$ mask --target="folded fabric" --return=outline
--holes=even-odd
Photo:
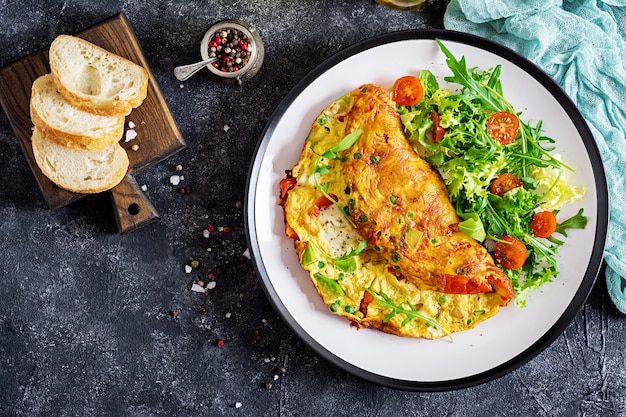
[[[607,264],[605,276],[609,295],[619,310],[626,314],[626,201],[626,7],[626,0],[533,0],[521,1],[499,0],[450,0],[444,18],[444,25],[446,29],[469,33],[489,39],[509,47],[535,63],[557,82],[576,104],[591,129],[601,154],[605,168],[609,193],[610,215],[604,258]]]

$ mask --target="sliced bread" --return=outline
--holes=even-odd
[[[98,151],[104,150],[120,140],[124,132],[124,116],[120,115],[110,116],[103,116],[90,113],[73,106],[63,99],[57,91],[51,74],[47,74],[36,79],[32,86],[30,105],[31,120],[40,132],[47,138],[67,147]]]
[[[44,137],[36,127],[31,138],[33,151],[36,162],[46,177],[62,188],[77,193],[97,193],[111,189],[123,179],[128,169],[129,160],[125,150],[116,142],[104,151],[91,151],[68,148]]]
[[[51,70],[58,91],[69,103],[81,109],[95,114],[108,115],[118,114],[127,115],[135,108],[141,105],[147,94],[148,74],[144,68],[128,60],[80,38],[68,35],[59,35],[52,43],[49,50],[49,58]]]

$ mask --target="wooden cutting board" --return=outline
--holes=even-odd
[[[110,191],[115,210],[117,224],[120,234],[134,230],[159,218],[159,214],[141,190],[133,175],[165,159],[186,147],[185,142],[177,126],[149,67],[128,20],[125,14],[121,13],[103,22],[75,35],[136,63],[147,69],[149,74],[149,82],[147,96],[142,105],[135,109],[126,118],[127,131],[132,121],[137,137],[127,142],[123,136],[120,142],[127,152],[129,159],[129,170],[124,180]],[[31,121],[29,108],[32,84],[39,76],[50,73],[47,48],[20,59],[0,70],[0,102],[18,139],[27,161],[37,181],[48,207],[52,209],[63,207],[85,196],[67,191],[58,187],[43,174],[35,162],[30,139],[33,125]],[[132,150],[132,145],[138,145],[138,150]]]

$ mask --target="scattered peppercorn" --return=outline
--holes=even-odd
[[[265,388],[267,389],[271,389],[273,387],[272,383],[269,383],[269,382],[265,384]]]
[[[223,226],[222,231],[225,233],[229,233],[231,230],[232,229],[228,226]]]
[[[213,232],[215,230],[215,226],[211,224],[210,223],[207,227],[207,229],[209,232]]]
[[[205,307],[199,307],[197,310],[199,314],[206,314],[206,310],[207,311]]]
[[[200,264],[199,261],[195,260],[192,260],[191,263],[191,267],[195,269],[196,268],[198,268]]]
[[[212,62],[212,66],[222,72],[234,72],[243,69],[248,63],[251,57],[250,39],[240,30],[232,28],[226,28],[214,34],[208,42],[209,58],[217,57],[217,61]]]
[[[137,144],[133,144],[135,145],[132,145],[131,149],[134,151],[138,151],[139,149],[139,145]]]
[[[243,206],[243,202],[239,200],[235,203],[235,207],[238,209],[242,208]]]
[[[176,310],[171,310],[169,314],[173,317],[177,317],[179,314],[180,313]]]
[[[223,339],[219,339],[217,342],[217,346],[220,347],[224,346],[224,342],[225,343]]]
[[[175,166],[175,170],[178,171],[182,171],[183,168],[181,164],[179,164]]]

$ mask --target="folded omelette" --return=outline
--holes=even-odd
[[[316,119],[306,140],[299,160],[281,182],[281,201],[284,211],[287,237],[293,238],[301,266],[310,274],[312,283],[331,312],[346,317],[357,327],[372,327],[395,335],[433,339],[472,328],[492,316],[514,296],[511,284],[484,247],[458,228],[459,221],[439,173],[418,155],[407,141],[389,91],[374,85],[365,85],[330,104]]]

